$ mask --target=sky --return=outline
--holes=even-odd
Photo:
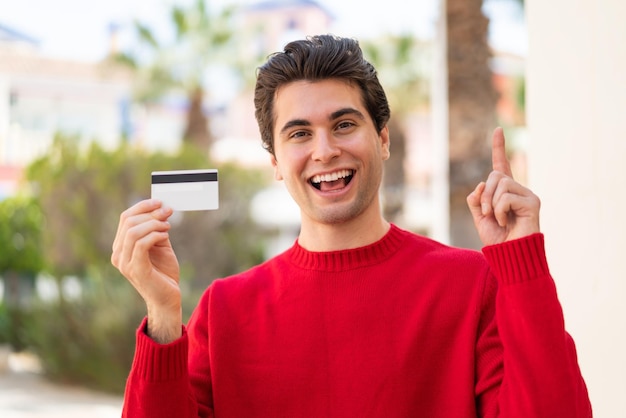
[[[166,14],[169,5],[175,1],[185,3],[191,0],[0,0],[0,23],[39,40],[41,53],[48,56],[85,61],[97,61],[105,55],[109,46],[108,27],[110,23],[127,24],[137,17],[142,21],[165,26]],[[369,6],[362,0],[317,0],[336,17],[334,33],[358,38],[369,37],[388,32],[410,31],[422,38],[433,38],[439,7],[438,0],[383,0],[385,11],[381,13],[380,7]],[[491,44],[500,49],[524,55],[526,51],[526,35],[522,18],[511,2],[500,0],[490,0],[484,9],[491,17]],[[249,4],[254,0],[208,0],[213,7],[219,7],[230,2]]]

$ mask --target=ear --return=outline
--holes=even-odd
[[[385,160],[389,159],[390,155],[390,145],[389,130],[388,125],[384,125],[386,126],[381,130],[379,137],[380,135],[381,145],[381,151],[382,159]]]
[[[274,176],[275,180],[280,181],[284,180],[283,179],[283,177],[278,166],[278,163],[276,159],[275,155],[272,154],[271,157],[271,163],[274,169]]]

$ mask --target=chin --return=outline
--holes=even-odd
[[[313,217],[321,223],[334,225],[349,222],[355,220],[363,213],[365,208],[359,205],[352,204],[348,207],[338,208],[329,208],[328,210],[318,209]]]

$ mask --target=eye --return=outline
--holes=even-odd
[[[342,121],[337,124],[337,129],[342,130],[348,129],[352,127],[356,126],[353,122],[349,121]]]
[[[301,130],[297,130],[299,131],[295,131],[289,134],[288,138],[290,139],[297,140],[305,139],[309,134],[307,131]]]

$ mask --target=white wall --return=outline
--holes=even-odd
[[[577,342],[579,360],[591,395],[595,418],[626,418],[626,2],[622,0],[527,0],[526,5],[529,36],[529,51],[527,67],[527,111],[530,136],[529,179],[531,187],[542,199],[542,227],[546,235],[549,263],[556,280],[566,317],[566,325]]]

